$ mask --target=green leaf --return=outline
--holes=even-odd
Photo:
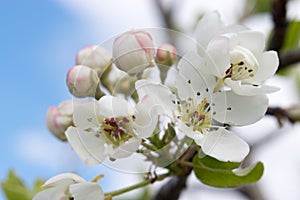
[[[288,27],[286,34],[283,45],[282,50],[289,50],[295,48],[299,46],[300,38],[300,21],[290,21]]]
[[[33,196],[38,192],[42,190],[41,185],[43,184],[44,180],[41,180],[39,179],[35,181],[34,186],[32,190],[27,188],[23,181],[16,175],[14,171],[10,170],[5,181],[1,183],[2,189],[7,199],[8,200],[32,200]]]
[[[8,176],[6,181],[1,184],[2,185],[2,189],[4,193],[8,200],[14,200],[18,199],[27,200],[31,200],[31,197],[28,190],[23,182],[13,171],[9,171]]]
[[[207,167],[212,168],[218,169],[231,170],[238,168],[241,164],[240,162],[223,162],[216,159],[207,155],[205,155],[200,152],[199,155],[195,155],[200,159],[202,164]]]
[[[247,3],[247,7],[253,7],[252,15],[254,13],[258,13],[269,12],[270,10],[271,0],[248,0]]]
[[[256,182],[262,177],[263,172],[264,168],[262,163],[260,161],[256,164],[243,169],[237,169],[234,167],[238,167],[238,163],[226,162],[222,162],[215,159],[207,156],[202,158],[198,155],[196,155],[193,160],[193,164],[195,165],[194,170],[196,177],[203,183],[207,185],[224,188],[229,187],[235,187]]]

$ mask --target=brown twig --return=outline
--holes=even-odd
[[[193,168],[192,168],[188,166],[183,166],[181,169],[181,174],[173,177],[163,186],[160,189],[156,195],[153,199],[154,200],[178,200],[181,193],[186,187],[186,182]],[[193,158],[197,152],[197,148],[195,147],[191,147],[181,156],[187,161],[192,161]]]
[[[267,115],[271,115],[275,117],[276,117],[277,120],[279,125],[282,126],[284,125],[284,123],[286,120],[290,122],[291,123],[295,123],[295,121],[289,114],[286,110],[287,109],[285,109],[278,107],[269,107],[266,113]]]
[[[287,0],[273,0],[272,4],[272,8],[271,12],[274,25],[273,34],[271,38],[269,46],[269,50],[274,50],[278,52],[279,52],[283,44],[285,37],[288,24],[286,17],[286,8]]]
[[[299,48],[285,52],[280,53],[279,60],[280,58],[280,62],[279,69],[282,69],[292,65],[293,64],[298,63],[296,62],[300,62],[300,48]]]

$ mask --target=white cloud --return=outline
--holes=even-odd
[[[26,162],[31,164],[37,167],[43,168],[46,170],[53,170],[57,171],[62,170],[67,168],[71,168],[79,163],[79,161],[77,157],[72,150],[69,144],[58,141],[58,140],[48,132],[42,129],[41,130],[37,129],[27,130],[17,134],[14,140],[15,141],[14,146],[15,144],[14,152],[18,157]]]

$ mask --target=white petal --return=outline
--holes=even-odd
[[[277,70],[279,65],[279,61],[277,53],[274,51],[267,51],[262,54],[260,58],[258,58],[259,66],[258,70],[255,74],[253,78],[247,79],[247,82],[255,84],[260,84],[267,79],[274,75]]]
[[[65,195],[65,191],[60,188],[50,188],[45,190],[44,190],[35,195],[32,200],[59,200],[64,199]]]
[[[76,174],[72,173],[64,173],[55,176],[47,180],[43,185],[43,187],[46,186],[51,186],[53,187],[73,184],[74,183],[85,182],[85,180],[81,177]]]
[[[214,102],[213,112],[216,112],[213,116],[214,119],[222,123],[239,126],[242,125],[248,125],[253,123],[259,120],[264,116],[266,111],[268,107],[268,99],[266,95],[246,96],[242,96],[238,95],[231,91],[226,91],[228,92],[223,92],[215,93]]]
[[[76,103],[74,106],[74,110],[73,121],[76,126],[84,129],[86,128],[90,128],[99,126],[99,122],[100,118],[99,113],[99,105],[97,101],[86,101],[88,102]]]
[[[239,32],[237,35],[238,46],[239,45],[248,49],[254,53],[256,55],[260,54],[264,49],[265,47],[265,38],[263,33],[262,32],[252,31],[248,31]]]
[[[160,104],[156,104],[150,95],[145,95],[138,105],[137,103],[136,110],[135,119],[133,123],[133,125],[137,133],[137,136],[141,138],[143,137],[146,138],[151,136],[157,125],[158,119],[158,115],[160,114],[164,114],[164,110],[161,106]],[[166,115],[168,114],[166,110]]]
[[[131,139],[114,150],[113,154],[109,156],[112,158],[116,158],[114,159],[120,158],[124,158],[129,156],[135,152],[137,152],[136,151],[141,143],[141,139],[140,139],[135,138]]]
[[[135,85],[139,98],[141,99],[139,105],[139,109],[143,110],[143,108],[141,107],[149,106],[148,108],[150,112],[154,111],[158,114],[164,114],[168,116],[172,117],[172,111],[176,108],[173,102],[175,98],[171,91],[170,92],[169,88],[163,85],[158,83],[154,83],[146,80],[140,80],[136,82],[136,87]]]
[[[108,118],[111,117],[132,116],[135,113],[134,108],[129,102],[124,99],[120,97],[106,96],[102,96],[104,97],[100,98],[99,102],[100,112],[99,110],[100,115],[101,115]]]
[[[85,131],[79,128],[69,127],[66,132],[66,134],[68,141],[74,150],[78,155],[86,164],[91,165],[95,165],[101,163],[105,158],[104,152],[105,148],[104,144],[105,140],[102,138],[97,138],[94,133]]]
[[[212,74],[218,77],[223,78],[225,75],[226,70],[230,67],[230,56],[229,51],[230,53],[230,39],[228,35],[222,35],[217,37],[216,37],[209,43],[206,51],[207,53],[206,57],[207,67],[211,74]]]
[[[219,34],[223,31],[224,25],[222,21],[218,12],[210,12],[202,17],[198,24],[195,32],[196,36],[196,39],[198,43],[197,46],[198,46],[197,49],[199,50],[199,54],[203,57],[205,53],[204,49],[205,50],[208,44],[211,39]]]
[[[260,85],[256,86],[247,84],[242,84],[241,81],[234,81],[230,79],[226,78],[228,79],[225,79],[225,84],[231,88],[233,92],[234,92],[239,95],[247,96],[251,96],[264,94],[271,93],[278,91],[280,89],[277,87],[265,85]]]
[[[219,128],[218,130],[214,131],[207,132],[203,141],[202,148],[203,152],[208,155],[213,157],[221,161],[241,162],[248,154],[249,152],[249,148],[248,144],[234,133],[223,128]]]
[[[99,184],[90,182],[86,182],[84,183],[80,183],[74,184],[70,186],[70,192],[71,194],[74,198],[74,200],[104,200],[104,194]]]
[[[183,86],[185,86],[187,82],[189,86],[189,87],[184,87],[178,86],[178,92],[180,97],[184,97],[181,93],[186,93],[186,90],[189,90],[189,88],[190,87],[192,87],[193,94],[192,99],[199,92],[201,97],[203,98],[206,96],[202,96],[207,93],[206,91],[208,88],[211,92],[215,86],[216,82],[216,80],[214,76],[210,75],[208,71],[206,66],[204,66],[203,59],[195,52],[191,51],[182,57],[178,64],[179,73],[178,76],[184,76],[181,78],[177,78],[180,80],[178,84],[176,83],[176,87],[179,84],[182,84],[182,79],[186,82]],[[186,99],[187,95],[185,98]]]
[[[198,144],[202,144],[203,136],[203,134],[197,131],[193,131],[192,127],[188,127],[185,123],[180,120],[178,122],[178,130],[183,133],[190,138],[191,138]]]
[[[233,25],[226,26],[224,29],[224,33],[237,33],[239,32],[248,30],[248,28],[244,26],[240,25],[233,24]]]

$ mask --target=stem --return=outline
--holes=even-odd
[[[224,84],[224,78],[219,78],[214,89],[214,92],[216,92],[220,91],[221,87],[222,88]]]
[[[152,151],[157,151],[158,150],[155,146],[147,144],[148,143],[142,142],[141,144],[146,148]]]
[[[149,184],[152,184],[153,182],[162,180],[171,175],[171,173],[167,173],[162,175],[156,177],[156,178],[147,179],[141,182],[134,185],[117,190],[111,192],[105,193],[105,196],[115,196],[131,191],[145,186]]]

